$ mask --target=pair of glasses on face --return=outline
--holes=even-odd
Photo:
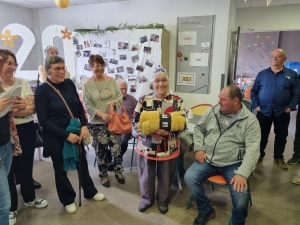
[[[268,58],[273,59],[280,59],[285,57],[282,56],[271,56]]]
[[[65,72],[67,68],[68,67],[54,67],[56,68],[51,68],[56,72],[58,72],[56,73],[63,71],[61,72]]]
[[[16,69],[18,67],[18,63],[16,63],[9,61],[10,62],[6,62],[6,65],[11,68],[15,67]]]
[[[168,79],[157,79],[153,81],[153,82],[157,84],[161,82],[164,83],[168,82]]]

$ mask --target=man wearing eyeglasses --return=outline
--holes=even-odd
[[[261,130],[260,157],[258,163],[262,162],[265,155],[265,148],[268,142],[268,138],[272,124],[274,125],[275,140],[274,147],[274,161],[281,169],[288,170],[288,167],[284,160],[284,156],[283,155],[286,143],[286,139],[288,135],[288,128],[290,120],[290,112],[295,110],[298,102],[299,92],[299,83],[296,72],[285,67],[284,64],[287,58],[284,49],[275,49],[270,57],[270,61],[271,67],[263,70],[258,74],[252,88],[251,93],[252,108],[257,111],[257,118],[259,122]]]

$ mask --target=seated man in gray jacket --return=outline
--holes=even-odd
[[[242,93],[236,85],[229,85],[220,92],[218,104],[207,110],[205,114],[195,127],[193,135],[194,143],[195,162],[189,167],[185,174],[185,181],[188,187],[196,201],[199,214],[195,220],[193,225],[205,225],[207,221],[215,216],[215,211],[211,206],[208,199],[205,194],[205,191],[201,182],[211,176],[220,174],[224,177],[229,187],[233,205],[233,216],[232,221],[233,225],[245,224],[245,220],[247,216],[247,212],[249,201],[249,193],[247,185],[247,179],[254,170],[260,154],[260,144],[261,134],[259,124],[255,116],[242,103]]]

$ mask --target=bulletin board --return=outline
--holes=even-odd
[[[176,92],[210,94],[210,79],[211,57],[212,53],[215,16],[211,16],[182,17],[178,17],[177,26],[177,40],[176,63],[176,82],[175,86]]]
[[[102,35],[88,34],[82,35],[76,32],[73,38],[73,49],[75,56],[76,66],[76,70],[79,81],[78,88],[80,89],[85,81],[93,75],[89,66],[88,61],[90,54],[98,54],[102,56],[105,62],[105,74],[118,80],[125,80],[128,84],[128,94],[138,98],[150,92],[150,83],[152,82],[153,70],[159,65],[163,65],[164,68],[168,69],[168,53],[169,48],[165,51],[163,46],[169,46],[169,32],[162,29],[137,29],[133,30],[120,30],[113,32],[108,32]]]

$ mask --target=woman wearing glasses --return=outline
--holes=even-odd
[[[175,174],[176,163],[176,159],[180,153],[180,150],[178,144],[178,139],[180,132],[173,132],[163,129],[159,129],[149,135],[144,135],[140,132],[137,148],[137,160],[138,174],[142,199],[138,207],[139,212],[143,212],[157,201],[158,206],[160,213],[167,213],[170,196],[170,187]],[[153,77],[152,88],[154,92],[141,97],[135,109],[132,119],[135,130],[139,131],[139,124],[141,113],[144,111],[158,111],[161,115],[183,110],[183,101],[180,97],[168,93],[169,85],[169,81],[167,73],[165,69],[159,67],[155,69]],[[157,192],[155,195],[155,186],[156,172],[158,181]]]
[[[48,202],[35,196],[35,190],[32,180],[33,165],[34,155],[36,136],[34,124],[32,116],[35,112],[34,99],[33,94],[28,82],[25,80],[20,78],[14,77],[14,74],[18,65],[14,53],[8,50],[0,50],[0,54],[5,62],[2,67],[0,74],[0,78],[3,89],[7,92],[13,88],[19,86],[21,87],[21,96],[16,98],[24,105],[24,109],[17,111],[13,110],[14,118],[22,149],[22,155],[15,155],[13,158],[11,168],[9,172],[8,179],[11,196],[10,220],[10,224],[15,224],[18,204],[18,196],[15,183],[15,177],[17,174],[20,185],[21,194],[23,198],[25,206],[31,206],[37,208],[43,208],[47,206]]]
[[[108,178],[106,156],[109,145],[114,161],[114,168],[115,176],[120,184],[124,184],[125,180],[122,174],[123,170],[120,144],[121,142],[121,135],[115,134],[108,131],[108,122],[112,117],[108,114],[110,110],[113,110],[117,103],[121,103],[122,99],[122,95],[116,83],[115,79],[104,75],[105,63],[103,59],[100,55],[90,55],[88,62],[93,74],[93,76],[84,84],[83,91],[83,99],[89,118],[89,123],[91,123],[91,132],[93,136],[93,146],[96,151],[99,171],[99,175],[102,185],[106,187],[110,186]]]
[[[38,82],[42,82],[41,83],[46,81],[48,75],[46,71],[44,70],[44,66],[42,65],[41,64],[38,68],[39,75],[38,76]],[[57,55],[59,54],[58,49],[54,46],[51,45],[47,47],[44,51],[45,58],[46,57],[50,55]],[[70,78],[70,73],[67,71],[65,71],[65,78]]]
[[[64,169],[64,164],[65,162],[62,153],[65,145],[69,145],[69,143],[75,144],[86,138],[88,134],[87,124],[85,114],[74,84],[70,79],[65,79],[65,71],[66,71],[64,59],[56,55],[52,55],[45,58],[44,68],[48,75],[47,81],[36,88],[35,95],[35,100],[36,110],[39,122],[43,129],[43,139],[44,149],[51,158],[55,172],[56,187],[60,201],[64,205],[67,212],[72,213],[76,212],[77,208],[74,202],[75,200],[76,194],[67,176],[67,173]],[[93,182],[89,174],[85,150],[83,149],[79,158],[81,158],[81,182],[85,198],[92,198],[98,201],[104,199],[104,195],[99,193],[95,187]],[[65,104],[58,94],[50,85],[54,86],[58,90],[65,100],[75,118],[81,122],[81,127],[78,133],[67,131],[66,129],[69,125],[71,117]],[[78,161],[76,167],[78,171]]]

